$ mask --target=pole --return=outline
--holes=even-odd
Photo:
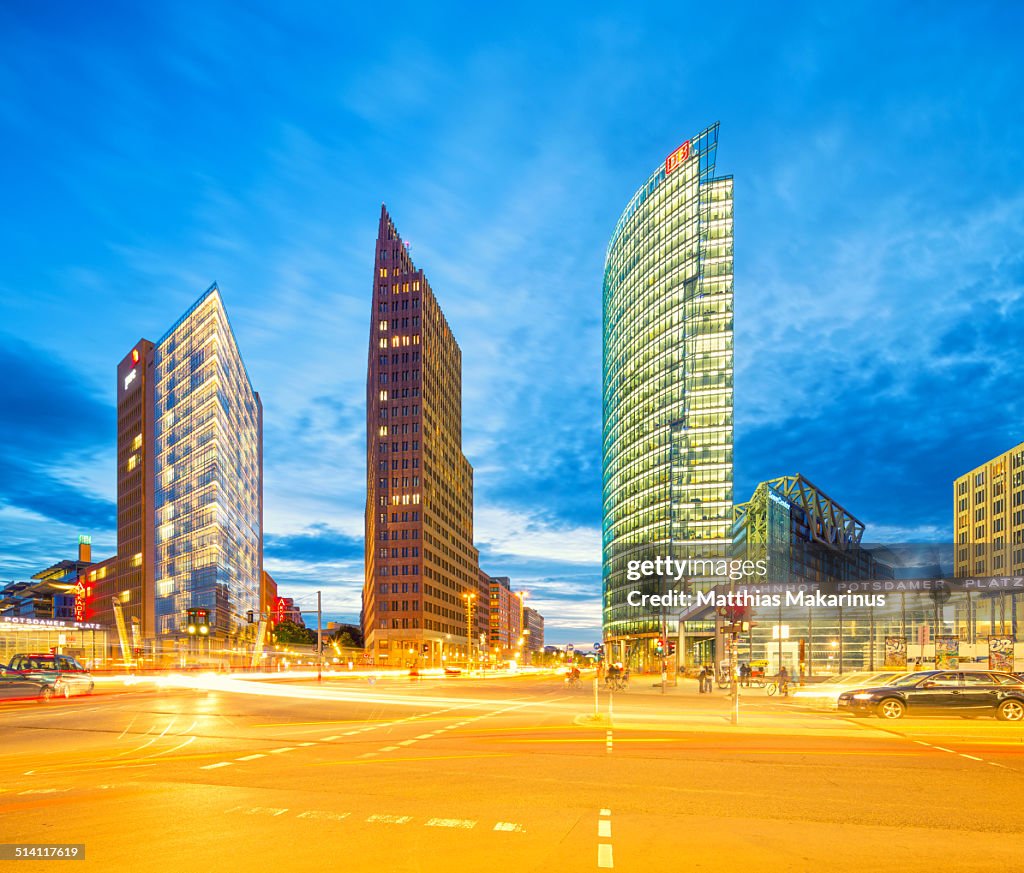
[[[598,680],[596,676],[593,681],[594,699],[594,715],[596,719],[599,715],[599,694],[598,696],[599,687]]]
[[[732,697],[732,705],[731,722],[734,726],[739,724],[739,686],[737,661],[738,663],[738,637],[736,617],[735,612],[732,617],[730,656],[730,677]],[[735,604],[735,580],[730,579],[730,598]]]
[[[661,637],[662,644],[661,677],[661,693],[666,694],[667,676],[667,661],[666,650],[668,646],[667,621],[667,607],[665,603],[666,598],[667,576],[662,576]]]
[[[322,612],[321,591],[317,590],[318,603],[317,614],[317,640],[318,656],[317,660],[318,670],[318,683],[322,681],[323,652],[322,635]]]
[[[472,618],[474,599],[474,594],[467,594],[467,609],[466,613],[467,627],[467,672],[471,674],[473,665],[472,650]]]

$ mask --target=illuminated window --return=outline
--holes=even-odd
[[[142,553],[137,553],[133,555],[131,563],[133,567],[137,567],[141,566],[142,562]]]
[[[131,471],[134,470],[138,463],[138,457],[136,454],[132,454],[129,458],[126,467],[127,471]]]
[[[137,450],[141,448],[142,442],[142,434],[137,434],[134,438],[132,444],[132,449]]]
[[[119,598],[122,603],[127,603],[130,599],[130,591],[126,590],[120,593]]]

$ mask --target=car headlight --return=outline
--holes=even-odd
[[[873,699],[873,694],[869,693],[858,693],[853,695],[853,699],[860,700],[869,700]]]

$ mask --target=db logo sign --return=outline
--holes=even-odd
[[[686,141],[677,149],[666,158],[665,165],[666,175],[671,174],[676,168],[690,157],[690,142]]]

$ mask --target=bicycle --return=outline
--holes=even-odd
[[[568,689],[578,689],[583,687],[583,683],[580,677],[569,676],[566,681]]]
[[[607,686],[610,691],[627,691],[629,682],[628,677],[620,676],[618,677],[612,677],[606,682]]]
[[[782,696],[788,696],[789,690],[789,683],[785,682],[771,681],[766,687],[766,692],[768,696],[772,696],[778,693]]]

